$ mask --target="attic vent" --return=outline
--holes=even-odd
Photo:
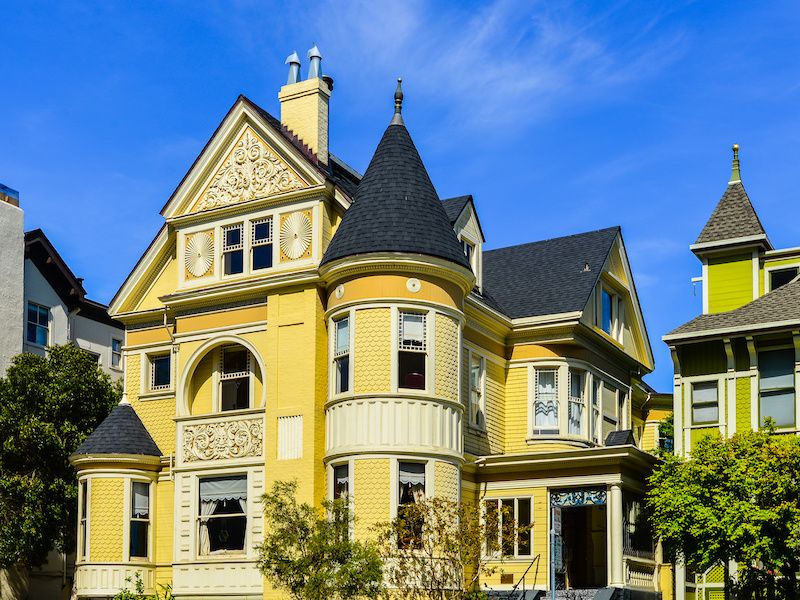
[[[588,262],[585,262],[582,272],[591,272],[591,270],[590,266]]]

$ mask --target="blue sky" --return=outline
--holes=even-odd
[[[315,41],[324,55],[323,69],[335,78],[330,117],[332,151],[363,172],[391,114],[395,76],[404,76],[406,121],[441,197],[473,193],[490,248],[621,224],[657,361],[650,383],[663,390],[671,389],[671,362],[660,336],[700,311],[689,278],[699,274],[699,264],[688,249],[724,190],[730,171],[730,145],[740,143],[743,181],[775,246],[800,246],[796,176],[800,159],[800,4],[793,2],[529,2],[372,2],[4,2],[0,8],[2,94],[0,98],[0,182],[19,190],[28,228],[42,227],[96,300],[110,300],[161,224],[157,213],[240,92],[278,115],[277,91],[286,78],[285,57],[294,49],[302,56]]]

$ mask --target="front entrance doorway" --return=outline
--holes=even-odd
[[[565,587],[571,589],[601,588],[607,586],[606,506],[583,506],[579,507],[562,507],[562,532],[564,559],[563,572]]]
[[[605,487],[588,487],[584,488],[550,489],[550,504],[553,511],[559,511],[561,524],[560,535],[556,540],[557,549],[554,554],[554,561],[557,589],[593,589],[605,587],[608,581],[607,566],[607,491]]]

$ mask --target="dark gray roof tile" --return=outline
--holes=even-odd
[[[694,244],[702,244],[716,242],[757,235],[766,235],[765,231],[740,180],[729,183],[726,190]]]
[[[117,406],[76,450],[74,455],[124,454],[156,456],[160,457],[162,453],[154,441],[131,405],[124,403]]]

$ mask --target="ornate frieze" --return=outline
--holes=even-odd
[[[306,185],[266,144],[249,129],[247,129],[237,142],[228,158],[219,169],[197,204],[195,210],[202,211],[302,188]]]
[[[263,452],[263,421],[259,419],[241,419],[230,421],[204,422],[183,426],[183,461],[188,462],[212,460],[233,459],[254,456],[261,456]]]
[[[550,500],[551,506],[566,507],[579,506],[606,505],[607,490],[603,487],[593,487],[591,488],[573,488],[552,490],[550,493]]]

